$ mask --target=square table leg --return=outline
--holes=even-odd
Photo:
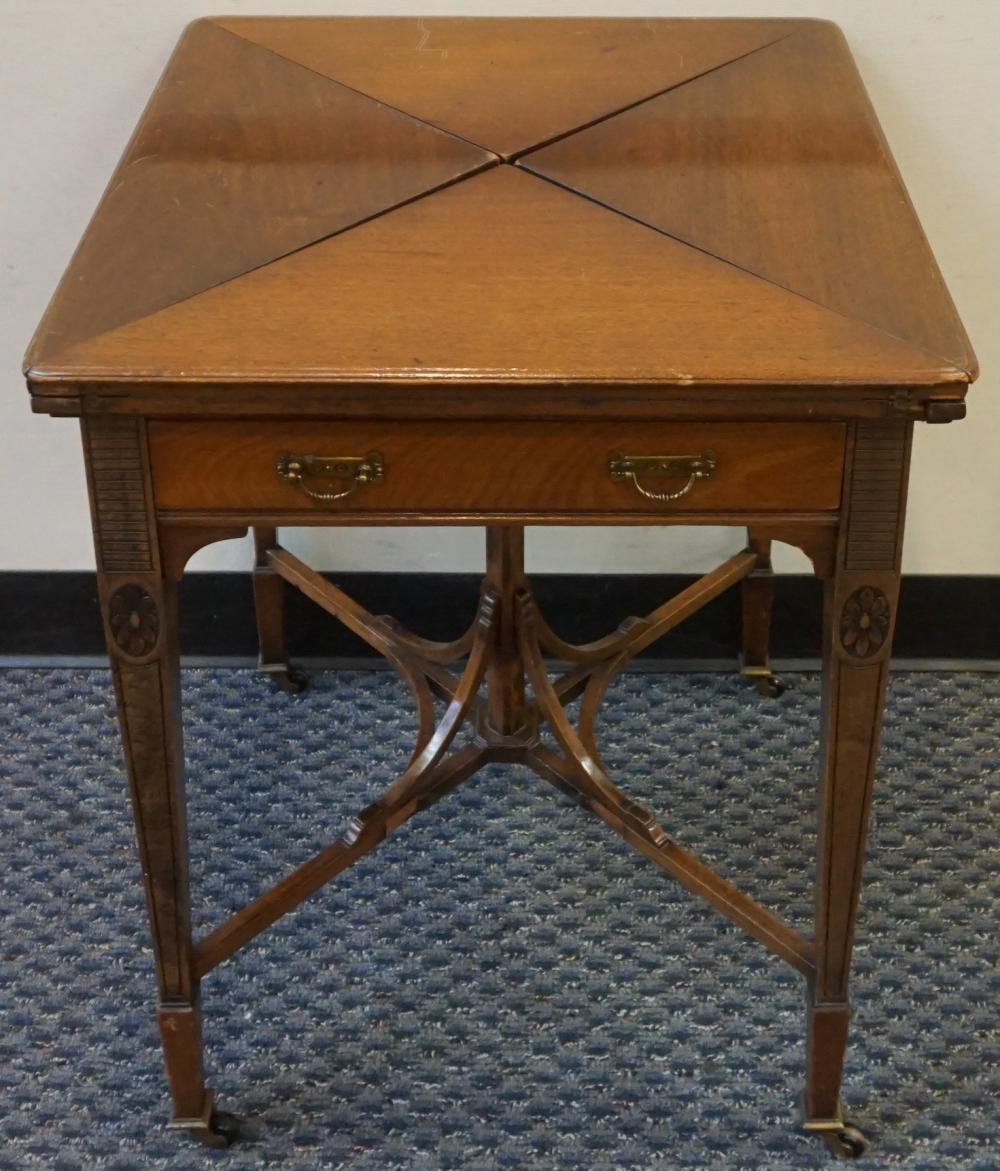
[[[290,664],[288,657],[285,632],[285,583],[271,567],[267,558],[268,551],[277,547],[278,537],[276,528],[254,527],[253,534],[255,557],[252,579],[259,648],[258,666],[283,690],[295,695],[307,687],[308,677],[303,670]]]
[[[204,1077],[199,983],[194,971],[188,876],[188,854],[179,665],[177,576],[165,569],[153,510],[142,421],[112,418],[85,422],[83,431],[98,568],[98,589],[114,685],[137,840],[144,878],[159,997],[157,1018],[173,1105],[172,1127],[189,1129],[209,1145],[228,1145],[233,1136],[228,1117],[215,1114]],[[204,540],[199,533],[187,537],[192,548]]]
[[[845,507],[834,574],[824,582],[824,641],[819,816],[816,873],[816,975],[807,992],[807,1069],[804,1102],[804,1127],[822,1134],[837,1153],[854,1157],[866,1146],[863,1135],[843,1119],[840,1095],[850,1016],[849,973],[883,710],[899,591],[899,573],[911,427],[905,421],[855,425],[845,488]]]
[[[770,641],[775,582],[771,559],[771,539],[758,535],[752,527],[747,530],[748,547],[758,558],[753,572],[744,579],[741,585],[742,617],[740,666],[742,675],[754,681],[761,695],[777,699],[785,690],[785,682],[772,671],[770,663]]]
[[[101,572],[99,583],[137,838],[144,876],[159,992],[158,1021],[177,1125],[207,1124],[211,1106],[201,1066],[201,1018],[198,983],[192,973],[192,940],[190,919],[183,746],[181,728],[176,585],[153,574],[120,576]]]
[[[146,886],[160,997],[158,1019],[174,1109],[173,1123],[213,1146],[227,1144],[235,1134],[235,1120],[215,1112],[204,1080],[198,977],[207,970],[194,953],[190,921],[177,632],[177,586],[186,558],[201,545],[246,531],[239,526],[158,525],[153,506],[143,421],[113,418],[85,422],[84,433],[98,564],[98,580]],[[833,556],[798,530],[784,535],[810,550],[825,583],[823,718],[814,963],[810,962],[804,1124],[846,1155],[861,1153],[865,1138],[843,1118],[839,1099],[849,1021],[848,978],[868,816],[899,585],[900,555],[911,424],[895,421],[851,425],[841,518]],[[284,657],[273,529],[258,531],[255,575],[263,649],[273,662]],[[747,636],[759,652],[765,646],[771,587],[768,536],[756,533],[750,551],[727,570],[726,581],[758,576],[758,587],[751,587]],[[525,595],[518,534],[498,529],[490,533],[488,580],[503,595]],[[521,660],[506,662],[512,635],[509,631],[492,666],[501,682],[523,670]],[[495,628],[479,649],[496,648]]]

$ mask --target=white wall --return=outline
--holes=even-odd
[[[0,0],[0,187],[0,283],[0,569],[81,569],[93,566],[77,423],[32,416],[19,374],[22,352],[184,22],[204,13],[493,15],[818,16],[836,19],[846,32],[920,214],[980,358],[984,375],[970,395],[970,420],[947,427],[918,427],[905,567],[911,573],[1000,573],[1000,458],[1000,341],[996,303],[1000,279],[1000,0],[624,0],[547,0],[507,5],[498,0],[337,4],[331,0]],[[530,567],[539,571],[685,571],[709,568],[717,556],[739,546],[739,534],[723,530],[570,529],[537,531],[529,547]],[[287,542],[323,568],[478,570],[483,542],[477,530],[382,530],[302,531]],[[249,554],[244,542],[230,542],[199,553],[195,568],[244,568]],[[804,568],[800,553],[779,552],[779,567]]]

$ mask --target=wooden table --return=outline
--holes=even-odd
[[[912,423],[960,419],[976,363],[837,27],[808,20],[478,20],[216,18],[187,28],[38,331],[26,363],[34,411],[81,418],[103,607],[159,975],[159,1016],[176,1126],[218,1146],[234,1138],[235,1119],[215,1111],[203,1078],[199,982],[219,964],[419,811],[491,761],[520,762],[588,807],[628,842],[802,973],[808,992],[804,1125],[846,1156],[861,1153],[866,1140],[841,1114],[840,1091],[849,1019],[848,976],[869,804],[896,607]],[[175,594],[186,560],[201,546],[251,529],[256,537],[255,587],[263,668],[291,691],[304,681],[286,662],[281,591],[290,582],[379,650],[406,677],[419,713],[419,738],[406,772],[323,852],[196,941],[190,929]],[[782,690],[767,664],[773,539],[804,549],[826,587],[815,934],[808,939],[710,869],[615,787],[600,759],[595,724],[604,690],[630,658],[724,589],[742,583],[744,671],[767,694]],[[538,612],[522,563],[525,524],[734,525],[749,529],[748,548],[655,611],[584,647],[564,643]],[[475,623],[456,643],[432,643],[365,609],[278,544],[278,525],[473,524],[486,526],[486,570]],[[472,723],[472,742],[455,749],[457,730]],[[565,706],[582,699],[575,725]]]

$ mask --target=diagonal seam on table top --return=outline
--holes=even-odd
[[[961,372],[964,381],[970,374],[951,360],[912,341],[865,320],[843,312],[763,275],[736,262],[673,234],[637,216],[622,210],[563,182],[527,169],[515,163],[515,167],[523,173],[539,181],[548,183],[602,209],[610,214],[620,217],[693,250],[773,287],[791,296],[809,303],[826,312],[872,332],[883,335],[935,360],[946,365],[945,373],[950,371]]]
[[[508,157],[398,106],[389,103],[223,25],[210,17],[206,22],[217,32],[271,56],[343,90],[412,121],[436,133],[444,134],[493,157],[481,165],[405,199],[388,205],[371,214],[284,251],[178,298],[172,299],[145,312],[74,341],[68,348],[74,348],[82,342],[94,340],[126,324],[139,321],[207,291],[230,283],[241,277],[380,217],[477,175],[497,165],[513,165],[524,155],[588,129],[647,102],[781,42],[795,33],[788,32],[682,80],[662,88],[512,154]],[[55,362],[67,347],[49,353],[48,362]],[[29,362],[25,373],[35,365]]]
[[[171,299],[123,322],[117,322],[71,343],[70,349],[85,341],[92,341],[126,324],[137,322],[210,290],[224,285],[371,221],[481,173],[503,162],[498,154],[419,116],[380,100],[296,59],[242,35],[211,20],[206,20],[214,33],[242,44],[261,54],[273,57],[296,71],[302,70],[326,84],[340,89],[388,110],[437,134],[444,134],[490,156],[479,165],[447,180],[400,200],[333,230],[305,241],[299,246],[278,252],[268,258],[178,298]],[[654,92],[517,153],[511,157],[512,161],[531,151],[564,139],[688,84],[773,46],[794,35],[794,30],[680,81]],[[56,362],[66,347],[49,354],[49,362]],[[618,210],[597,200],[598,205],[613,211]],[[658,230],[654,226],[637,219],[644,226]],[[573,188],[566,187],[572,194],[582,195]],[[522,173],[535,174],[519,167]]]
[[[141,320],[323,241],[497,165],[501,162],[496,155],[446,131],[380,103],[304,66],[206,21],[202,22],[213,34],[264,60],[271,59],[292,74],[301,74],[332,93],[347,95],[360,106],[369,105],[402,126],[407,125],[442,142],[448,140],[471,156],[464,170],[456,163],[458,172],[402,196],[327,230],[320,225],[320,233],[286,247],[279,243],[274,252],[259,259],[246,258],[226,274],[217,274],[175,296],[170,295],[124,317],[112,314],[99,329],[69,330],[70,340],[53,341],[54,332],[45,330],[66,306],[57,293],[43,317],[25,361],[25,373],[55,362],[67,351],[88,343],[125,325]],[[141,155],[131,158],[137,140],[134,134],[66,272],[60,289],[70,276],[81,280],[76,262],[109,200],[130,181],[146,176],[157,162],[156,156]],[[174,82],[178,74],[170,69],[173,61],[166,68],[150,101],[151,108],[166,84]],[[88,276],[85,265],[81,275]]]
[[[503,160],[516,166],[525,156],[553,145],[602,124],[667,94],[697,81],[767,49],[795,35],[795,32],[788,32],[772,41],[756,47],[680,81],[676,82],[594,118],[506,156]]]
[[[425,118],[375,96],[300,61],[289,55],[278,51],[219,23],[215,18],[208,18],[213,27],[240,41],[253,46],[276,57],[372,102],[379,106],[392,111],[437,132],[446,134],[465,143],[469,146],[493,155],[498,163],[503,161],[503,156],[491,148],[475,142],[461,134],[441,126]]]
[[[44,365],[57,363],[60,357],[81,345],[90,343],[122,328],[152,317],[216,289],[238,282],[243,278],[369,223],[391,214],[503,164],[499,158],[486,161],[476,168],[375,212],[365,217],[249,267],[181,297],[169,301],[125,321],[110,326],[85,337],[60,350],[54,350],[43,361],[27,363],[22,372],[27,376],[44,374]]]
[[[472,140],[456,131],[390,102],[309,65],[271,46],[263,44],[222,24],[216,24],[220,29],[329,80],[333,80],[346,89],[435,129],[449,134],[471,145],[494,155],[500,162],[513,164],[525,155],[544,148],[604,122],[667,93],[770,47],[794,35],[793,30],[681,80],[665,86],[527,146],[508,153]]]
[[[738,260],[680,230],[672,231],[669,227],[615,201],[613,196],[586,190],[583,182],[576,184],[567,176],[561,177],[533,167],[530,156],[561,144],[638,110],[643,106],[698,85],[730,66],[756,65],[758,57],[772,53],[788,41],[805,39],[815,35],[815,30],[800,30],[791,32],[732,60],[664,90],[587,126],[517,155],[513,164],[532,174],[609,210],[806,300],[842,317],[869,327],[934,358],[971,380],[975,375],[968,363],[968,341],[960,356],[948,354],[926,343],[928,339],[915,340],[900,330],[829,303],[797,287],[789,280],[768,273],[766,263],[755,266]],[[937,269],[897,166],[874,115],[860,75],[856,74],[856,88],[861,101],[872,115],[872,143],[884,165],[896,178],[903,201],[909,205],[919,235],[928,251],[932,268]],[[953,304],[946,288],[941,280],[941,290],[947,303]]]
[[[956,370],[956,363],[908,338],[850,313],[847,313],[559,179],[531,170],[519,160],[543,146],[572,137],[671,92],[696,84],[711,74],[745,61],[798,35],[794,30],[684,80],[643,97],[570,131],[567,131],[537,147],[527,148],[506,164],[498,155],[433,123],[338,81],[340,80],[211,21],[206,21],[217,35],[244,44],[266,57],[273,57],[296,71],[303,71],[362,100],[391,110],[394,114],[488,154],[480,165],[129,320],[129,325],[236,280],[500,165],[510,165],[522,174],[540,179],[594,205],[692,249],[829,313],[909,347],[913,352],[934,358],[936,362],[948,362],[949,370]],[[85,340],[91,341],[120,327],[116,325],[94,333]],[[65,347],[50,357],[50,361],[58,360]]]
[[[699,257],[717,269],[719,274],[730,273],[741,281],[751,279],[752,285],[764,289],[770,290],[770,296],[778,296],[783,300],[787,300],[790,312],[798,313],[794,306],[808,307],[810,313],[819,315],[814,320],[826,319],[830,322],[841,322],[840,329],[847,325],[852,331],[858,331],[858,338],[868,337],[870,345],[876,339],[884,339],[884,343],[900,349],[895,361],[906,360],[906,355],[910,356],[904,370],[909,372],[918,371],[922,382],[929,381],[926,375],[930,375],[935,386],[953,380],[948,378],[947,373],[942,374],[940,360],[936,358],[928,369],[927,353],[911,343],[894,337],[863,322],[857,321],[835,312],[804,297],[798,295],[772,282],[761,279],[754,274],[745,272],[738,267],[670,237],[665,233],[657,232],[653,239],[659,239],[682,253],[686,253],[693,257]],[[527,184],[527,188],[534,188],[540,192],[547,191],[558,194],[569,204],[589,208],[592,217],[607,218],[609,223],[627,224],[634,231],[644,236],[649,230],[648,226],[633,219],[615,212],[609,215],[610,210],[597,201],[579,197],[576,192],[566,190],[558,184],[547,181],[538,182],[539,178],[520,168],[511,166],[499,166],[488,169],[472,180],[473,185],[480,183],[490,183],[493,177],[493,191],[503,192],[503,187],[496,188],[496,180],[507,174],[512,179],[517,176],[517,184]],[[87,353],[76,355],[71,348],[64,355],[72,367],[76,362],[75,371],[78,376],[107,378],[112,376],[104,364],[109,359],[105,358],[96,363],[86,360]],[[393,230],[392,225],[398,218],[413,214],[415,209],[428,206],[435,207],[440,206],[431,200],[420,200],[399,209],[400,217],[386,215],[377,218],[361,229],[362,235],[367,231],[379,231],[379,225],[390,224],[390,234]],[[133,329],[144,320],[154,319],[176,311],[218,293],[218,288],[207,290],[202,294],[115,330],[108,332],[111,336]],[[908,380],[909,374],[902,375],[894,374],[892,378],[888,378],[885,372],[877,373],[865,373],[859,378],[845,373],[839,379],[837,375],[832,375],[835,381],[840,379],[855,383],[860,382],[866,385],[875,385],[896,384],[901,376],[904,382]],[[246,282],[254,282],[259,273],[276,271],[288,264],[294,264],[298,256],[307,256],[318,251],[318,246],[310,246],[271,265],[263,266],[252,273],[245,274]],[[500,195],[500,210],[506,205],[505,216],[513,231],[520,231],[512,226],[521,223],[521,217],[512,209],[522,206],[523,200],[512,198],[509,187],[509,180],[505,180],[508,191],[506,195]],[[462,198],[462,194],[468,189],[469,184],[463,183],[452,184],[448,192],[442,192],[442,199]],[[354,380],[363,376],[361,366],[345,368],[332,377]],[[657,370],[657,374],[642,374],[638,380],[662,382],[672,380]],[[729,373],[711,381],[742,382],[747,381],[739,374]],[[338,238],[356,242],[357,237],[347,232],[339,234]],[[495,377],[498,372],[492,366],[489,371],[484,371],[482,376]],[[57,379],[61,374],[54,370],[46,376],[43,372],[42,377]],[[444,223],[452,223],[454,208],[445,216]],[[230,284],[239,289],[239,278],[235,278]],[[684,378],[695,377],[709,378],[708,374],[695,376],[684,375]],[[775,376],[769,374],[764,381],[773,382]],[[635,380],[635,375],[624,374],[628,380]],[[336,244],[336,240],[328,240],[325,245]],[[85,358],[82,366],[77,360],[81,357]],[[397,235],[403,228],[395,228]],[[815,379],[806,377],[806,381],[815,381]],[[824,375],[824,382],[829,380],[828,376]],[[423,369],[423,374],[427,374],[429,370]],[[435,213],[440,217],[444,213]],[[592,223],[590,231],[595,227]],[[895,370],[902,368],[897,365]]]

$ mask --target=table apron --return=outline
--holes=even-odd
[[[519,423],[425,422],[236,421],[227,423],[153,420],[148,424],[149,454],[154,502],[160,516],[246,517],[255,522],[312,523],[673,523],[682,518],[693,523],[744,523],[756,516],[834,514],[840,507],[847,429],[843,423],[646,423],[627,422]]]

